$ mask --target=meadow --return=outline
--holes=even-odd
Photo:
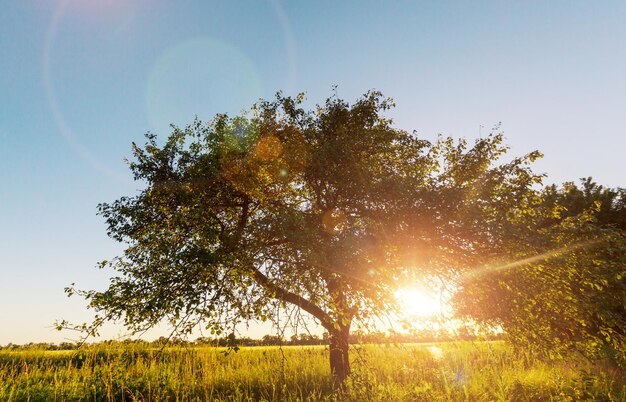
[[[0,349],[0,400],[5,401],[227,401],[267,400],[294,401],[320,400],[337,401],[556,401],[621,401],[626,399],[625,373],[590,362],[568,359],[546,362],[525,354],[519,354],[502,341],[493,342],[457,342],[422,344],[356,345],[351,349],[353,373],[343,391],[332,391],[327,346],[243,347],[237,352],[225,353],[226,349],[211,347],[169,347],[162,349],[140,344],[118,344],[86,346],[78,350]]]

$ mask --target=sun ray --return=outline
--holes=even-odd
[[[572,252],[582,250],[588,249],[596,245],[602,241],[602,239],[597,239],[595,240],[591,240],[548,251],[537,255],[501,265],[487,265],[477,269],[468,272],[461,276],[461,280],[465,280],[477,277],[488,273],[504,271],[519,267],[525,265],[547,260],[551,258],[557,258]]]

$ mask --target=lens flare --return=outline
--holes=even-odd
[[[322,225],[325,231],[330,234],[336,234],[341,232],[346,221],[346,217],[345,213],[341,210],[337,208],[333,208],[326,211],[322,217]]]
[[[123,0],[58,0],[47,28],[42,55],[42,79],[49,107],[60,134],[72,151],[95,170],[123,182],[131,182],[126,176],[117,172],[101,160],[95,151],[84,144],[79,135],[75,133],[60,104],[54,83],[53,64],[55,48],[57,37],[67,16],[81,16],[72,21],[82,21],[87,24],[105,21],[110,24],[111,19],[119,22],[111,33],[114,37],[120,35],[132,24],[137,13],[138,4],[149,4],[145,1],[137,2],[130,2]],[[284,90],[289,93],[295,88],[296,72],[296,45],[290,22],[279,0],[267,0],[281,29],[286,59],[284,63],[287,69],[286,79]],[[150,97],[172,94],[159,80],[159,76],[153,76],[155,87],[150,88],[153,92],[147,96],[148,117],[152,124],[168,129],[172,120],[167,120],[161,113],[174,103],[173,108],[177,110],[176,99],[161,100]],[[245,105],[253,103],[262,95],[256,70],[252,74],[252,80],[249,75],[246,83],[251,85],[244,85],[249,96],[245,97]],[[235,64],[237,68],[251,65],[248,59],[239,57]],[[236,54],[238,50],[226,49],[226,55]],[[193,116],[184,115],[185,123],[192,120]],[[191,96],[197,96],[198,91],[191,87]],[[214,93],[210,93],[211,99],[224,94]],[[183,99],[188,99],[187,94],[183,93]],[[174,98],[180,99],[175,91]],[[218,51],[225,50],[223,45]],[[236,76],[234,81],[241,77]],[[255,88],[250,92],[250,87]]]
[[[45,93],[54,120],[61,135],[69,146],[79,157],[90,165],[95,170],[103,174],[120,182],[129,183],[130,181],[127,177],[120,174],[94,156],[92,152],[78,140],[66,119],[57,100],[51,72],[52,57],[55,41],[61,20],[68,6],[71,2],[68,0],[62,0],[58,4],[54,12],[45,37],[42,65],[42,76]]]
[[[237,113],[245,105],[251,105],[263,96],[263,87],[261,78],[254,63],[239,49],[225,42],[208,37],[199,37],[178,44],[164,51],[155,63],[148,77],[146,91],[146,111],[150,122],[157,133],[168,129],[170,123],[181,124],[192,121],[196,115],[203,119],[218,113]]]
[[[268,135],[259,139],[259,140],[255,147],[254,153],[256,157],[263,161],[272,161],[276,159],[281,155],[282,151],[282,145],[279,139],[272,135]]]

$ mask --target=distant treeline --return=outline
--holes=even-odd
[[[320,336],[313,334],[301,333],[288,338],[278,335],[266,335],[259,339],[247,337],[237,337],[233,334],[223,337],[212,338],[208,337],[200,337],[194,340],[187,340],[175,337],[171,338],[161,337],[153,341],[137,340],[128,339],[124,340],[109,340],[96,343],[92,343],[88,345],[140,345],[150,347],[177,346],[205,346],[224,347],[247,346],[286,346],[309,345],[328,345],[327,332]],[[473,331],[463,330],[455,332],[446,331],[422,330],[411,334],[394,332],[388,333],[379,331],[367,332],[357,330],[350,335],[350,344],[381,344],[433,342],[466,340],[502,340],[505,334],[499,333],[493,333],[486,335],[479,335]],[[26,349],[47,350],[73,350],[78,348],[82,345],[78,342],[46,343],[34,343],[30,343],[21,345],[10,343],[4,346],[0,345],[0,350],[22,350]]]

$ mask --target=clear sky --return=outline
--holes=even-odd
[[[626,186],[626,1],[313,1],[19,0],[0,4],[0,344],[61,340],[66,336],[50,329],[54,319],[87,320],[83,300],[66,298],[62,289],[74,281],[81,288],[104,288],[111,273],[96,270],[95,263],[118,254],[122,247],[106,237],[103,220],[96,215],[96,204],[134,193],[141,185],[132,182],[124,161],[132,141],[141,141],[145,131],[167,134],[169,122],[182,125],[195,117],[209,118],[218,112],[236,113],[261,97],[270,98],[278,89],[290,94],[306,91],[310,105],[324,101],[336,83],[339,96],[351,100],[373,87],[394,98],[398,106],[392,113],[397,126],[431,139],[439,133],[476,139],[500,121],[514,155],[538,149],[546,153],[535,169],[548,174],[548,182],[560,182],[590,175],[603,185]]]

